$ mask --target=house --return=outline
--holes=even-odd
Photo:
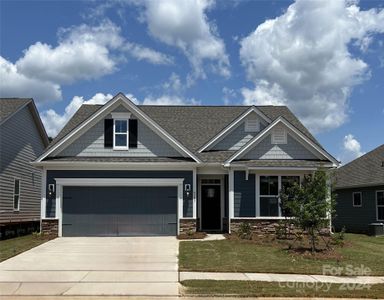
[[[221,232],[234,232],[244,220],[253,223],[255,230],[268,231],[282,218],[277,196],[282,186],[301,179],[320,167],[327,168],[335,167],[338,163],[316,140],[286,106],[152,106],[136,105],[122,94],[118,94],[104,105],[83,105],[34,164],[43,170],[42,220],[43,231],[61,236],[95,236],[172,235],[199,230]]]
[[[0,236],[3,238],[9,235],[19,234],[33,230],[38,230],[40,222],[41,188],[41,170],[29,164],[40,156],[49,143],[48,138],[34,103],[33,99],[7,98],[1,98],[0,101]]]
[[[347,232],[367,232],[368,228],[368,224],[378,222],[384,222],[384,144],[369,152],[340,168],[336,172],[336,178],[335,189],[337,196],[336,213],[337,215],[333,223],[336,230],[341,230],[344,226]]]

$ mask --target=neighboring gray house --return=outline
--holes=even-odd
[[[19,233],[39,228],[40,220],[41,190],[41,170],[32,166],[31,162],[41,155],[48,144],[48,138],[34,103],[32,99],[23,99],[17,98],[7,99],[1,98],[0,101],[0,236],[3,237],[14,232]]]
[[[336,181],[335,188],[337,196],[336,217],[333,223],[336,230],[341,230],[344,226],[348,232],[367,232],[368,228],[368,224],[378,222],[384,222],[384,144],[360,157],[340,168],[336,172]]]
[[[42,213],[42,230],[61,236],[119,236],[142,235],[173,235],[196,230],[227,232],[236,231],[240,222],[251,222],[260,231],[269,230],[283,217],[279,205],[278,193],[282,186],[293,181],[297,182],[320,167],[331,168],[338,165],[338,161],[328,154],[286,106],[148,106],[136,105],[120,93],[104,105],[83,105],[71,119],[41,156],[33,163],[43,170]]]

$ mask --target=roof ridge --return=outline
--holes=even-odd
[[[361,160],[362,159],[366,157],[371,154],[373,154],[371,153],[380,149],[378,148],[384,147],[384,144],[382,144],[378,146],[366,153],[358,157],[344,165],[339,168],[340,169],[341,169],[351,164]]]

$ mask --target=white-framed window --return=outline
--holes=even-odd
[[[13,199],[13,210],[15,211],[19,211],[20,209],[20,179],[16,178],[14,178],[14,182]]]
[[[352,195],[353,207],[361,207],[362,205],[362,193],[360,192],[353,192]]]
[[[128,119],[114,119],[113,134],[113,149],[120,150],[127,150],[128,148],[128,134],[129,136],[128,129]]]
[[[260,124],[258,119],[246,119],[245,124],[245,132],[256,132],[260,131]]]
[[[287,132],[285,128],[281,127],[277,127],[272,130],[271,139],[271,143],[274,144],[287,144]]]
[[[258,208],[257,217],[282,217],[283,215],[281,208],[279,196],[280,191],[283,187],[287,188],[295,183],[300,184],[300,175],[261,175],[257,176],[257,180],[258,184],[256,186],[258,192],[256,201],[257,201],[256,207]]]
[[[384,221],[384,191],[376,191],[376,197],[377,215],[377,220],[380,221]]]

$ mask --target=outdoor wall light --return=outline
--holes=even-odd
[[[48,194],[49,198],[50,198],[54,197],[55,193],[55,184],[49,184],[48,187]]]

